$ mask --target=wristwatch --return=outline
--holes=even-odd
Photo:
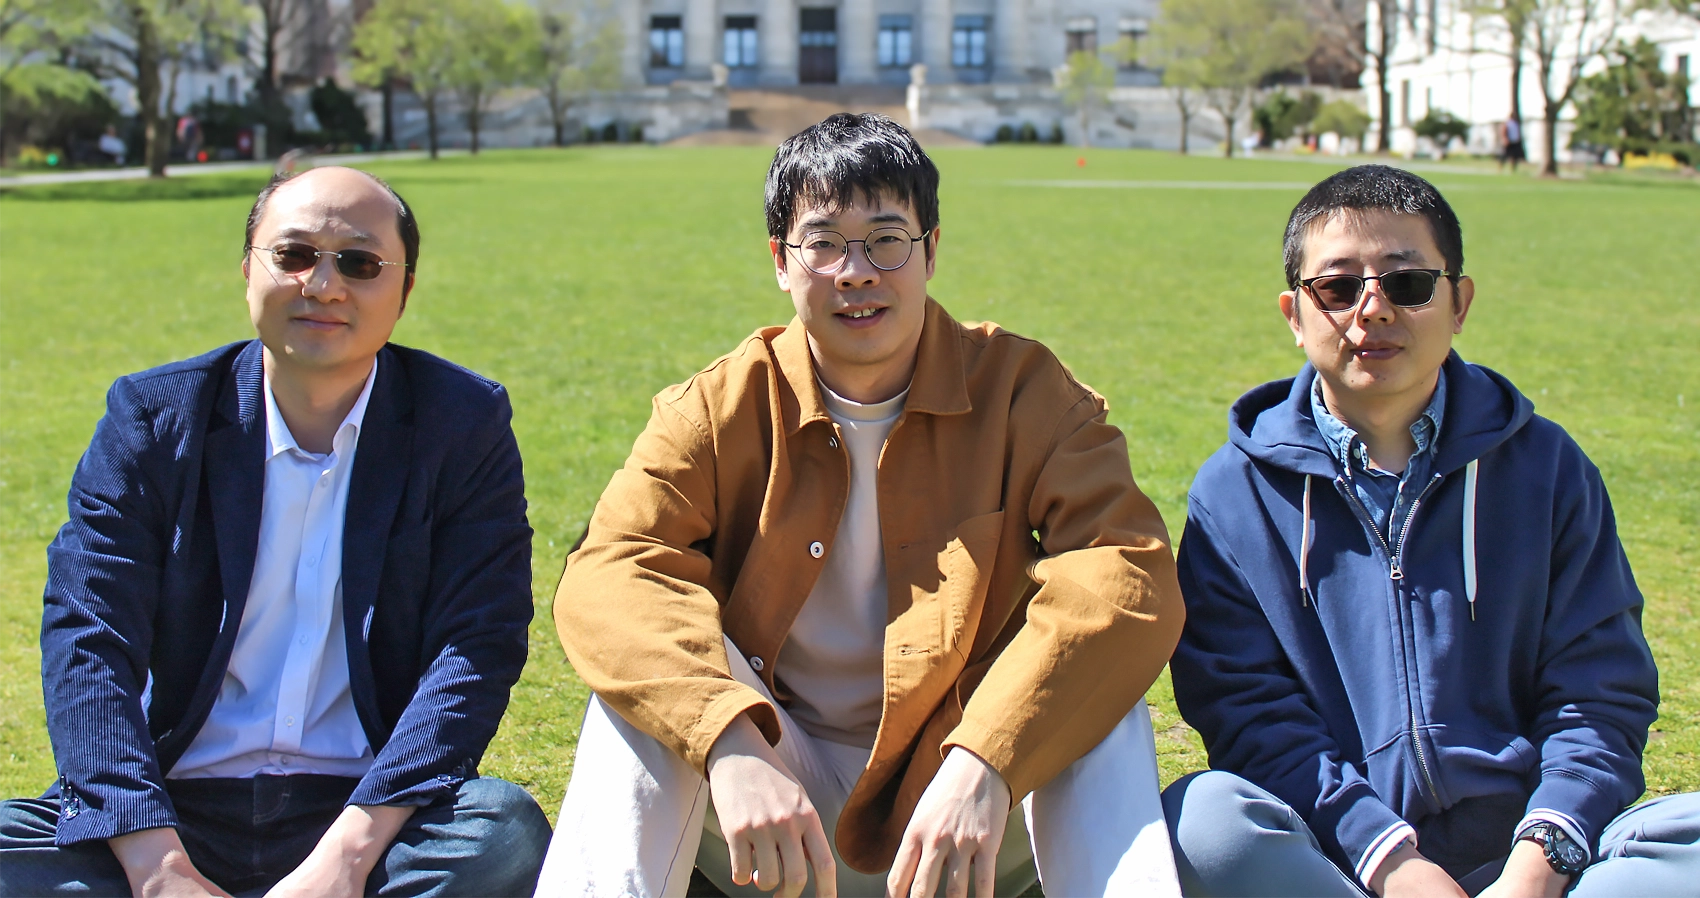
[[[1563,829],[1551,823],[1537,822],[1524,829],[1518,836],[1518,840],[1531,840],[1542,846],[1546,860],[1555,872],[1572,878],[1582,873],[1588,865],[1588,853],[1582,846],[1573,841]]]

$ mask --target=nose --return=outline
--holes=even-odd
[[[855,241],[846,246],[846,256],[835,278],[836,286],[840,289],[851,289],[874,286],[879,283],[882,272],[870,262],[865,241]]]
[[[1375,321],[1386,323],[1393,321],[1395,317],[1395,306],[1387,299],[1381,286],[1381,281],[1378,279],[1365,281],[1363,294],[1360,298],[1357,318],[1362,321]]]
[[[345,298],[347,284],[345,279],[335,265],[337,257],[328,253],[318,256],[316,263],[307,273],[301,284],[302,296],[324,302],[336,301]]]

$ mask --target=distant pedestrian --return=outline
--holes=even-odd
[[[202,141],[202,130],[197,119],[191,115],[185,115],[179,118],[176,129],[176,136],[178,141],[184,148],[184,155],[185,161],[192,162],[196,161]]]
[[[1502,171],[1508,162],[1515,174],[1518,164],[1527,159],[1520,118],[1513,116],[1504,121],[1500,127],[1501,153],[1498,165]]]
[[[118,136],[116,126],[109,125],[98,141],[98,149],[100,153],[110,158],[114,165],[122,166],[126,160],[127,152],[127,146],[123,139]]]

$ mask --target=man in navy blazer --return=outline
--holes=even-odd
[[[362,172],[331,167],[273,181],[259,196],[248,221],[243,269],[257,339],[119,379],[71,484],[68,521],[50,547],[42,643],[45,704],[60,779],[44,797],[0,803],[0,894],[512,895],[531,891],[550,836],[547,820],[524,789],[476,772],[526,659],[531,606],[529,524],[510,404],[502,386],[433,356],[387,343],[413,284],[419,233],[410,208],[386,184]]]

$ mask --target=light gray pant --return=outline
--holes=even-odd
[[[1163,801],[1184,896],[1336,896],[1362,898],[1364,889],[1324,855],[1318,841],[1298,814],[1272,794],[1229,772],[1208,771],[1181,778],[1164,791]],[[1595,861],[1566,893],[1573,898],[1653,898],[1700,895],[1700,792],[1656,798],[1626,810],[1604,829]]]

